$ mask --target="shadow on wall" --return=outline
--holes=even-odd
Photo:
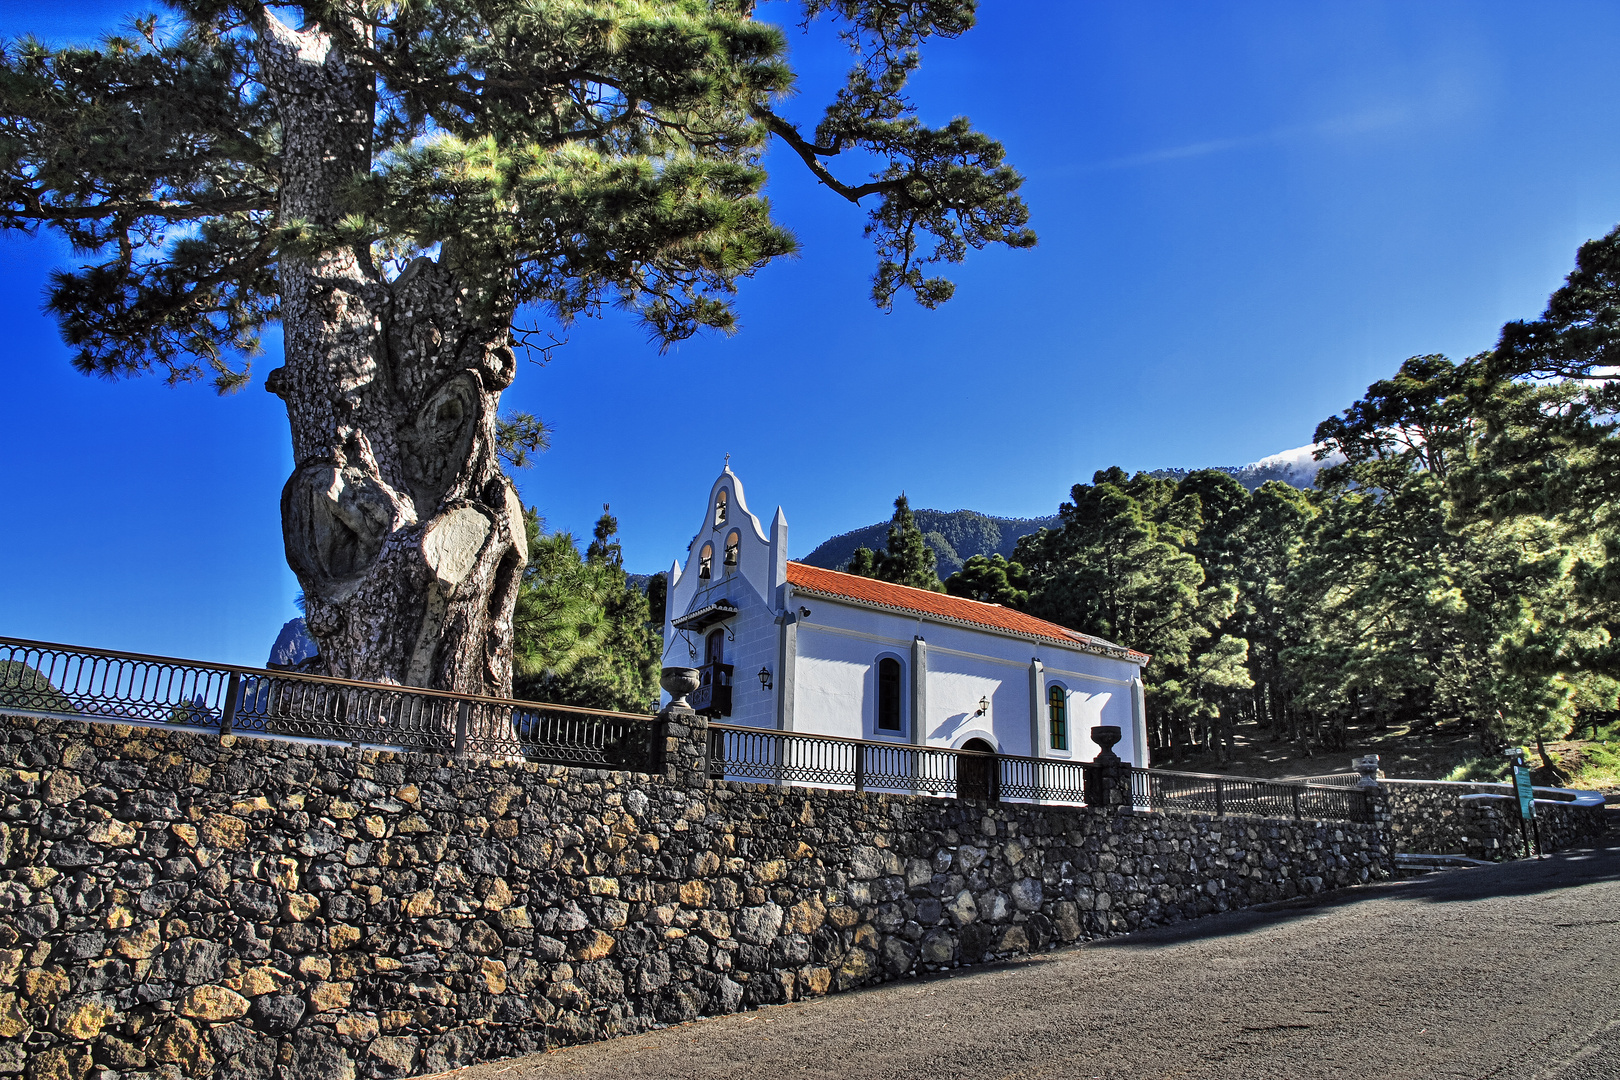
[[[949,717],[936,728],[929,736],[930,740],[949,740],[979,714],[964,712]]]

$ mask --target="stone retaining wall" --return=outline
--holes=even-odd
[[[1447,854],[1497,861],[1525,857],[1517,799],[1461,799],[1471,794],[1503,794],[1502,784],[1439,784],[1420,781],[1385,780],[1394,851],[1398,853]],[[1605,807],[1538,802],[1534,809],[1543,850],[1552,851],[1591,842],[1604,834],[1608,823]]]
[[[46,1078],[274,1077],[299,1080],[402,1076],[821,994],[1384,877],[1389,861],[1374,825],[1150,814],[669,780],[643,775],[0,717],[0,1073]],[[676,748],[701,744],[703,731],[675,728]],[[692,779],[692,757],[673,753],[675,776]]]

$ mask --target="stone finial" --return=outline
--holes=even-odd
[[[681,667],[664,667],[661,671],[660,686],[671,695],[670,709],[690,709],[687,696],[700,686],[700,674],[697,668]]]
[[[1375,754],[1370,754],[1352,761],[1352,766],[1360,775],[1356,787],[1378,787],[1379,756]]]
[[[1101,748],[1094,761],[1100,764],[1114,764],[1122,761],[1112,748],[1122,739],[1122,728],[1114,725],[1103,725],[1090,728],[1090,739]]]

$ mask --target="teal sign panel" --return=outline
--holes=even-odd
[[[1529,820],[1533,815],[1533,788],[1529,769],[1523,766],[1516,765],[1513,769],[1514,777],[1514,784],[1518,798],[1522,819]]]

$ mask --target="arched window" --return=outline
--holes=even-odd
[[[738,565],[740,550],[740,534],[734,530],[726,539],[724,550],[724,566],[728,568],[734,568]]]
[[[1069,746],[1067,729],[1066,692],[1062,685],[1052,685],[1048,691],[1049,735],[1051,750],[1067,750]]]
[[[876,728],[880,731],[898,732],[902,730],[901,708],[902,704],[902,670],[900,662],[892,657],[882,657],[877,664],[877,709]]]
[[[710,579],[712,575],[713,545],[706,543],[701,550],[699,562],[699,579]]]
[[[728,491],[722,488],[717,494],[714,513],[714,526],[717,527],[726,522],[728,513]]]

